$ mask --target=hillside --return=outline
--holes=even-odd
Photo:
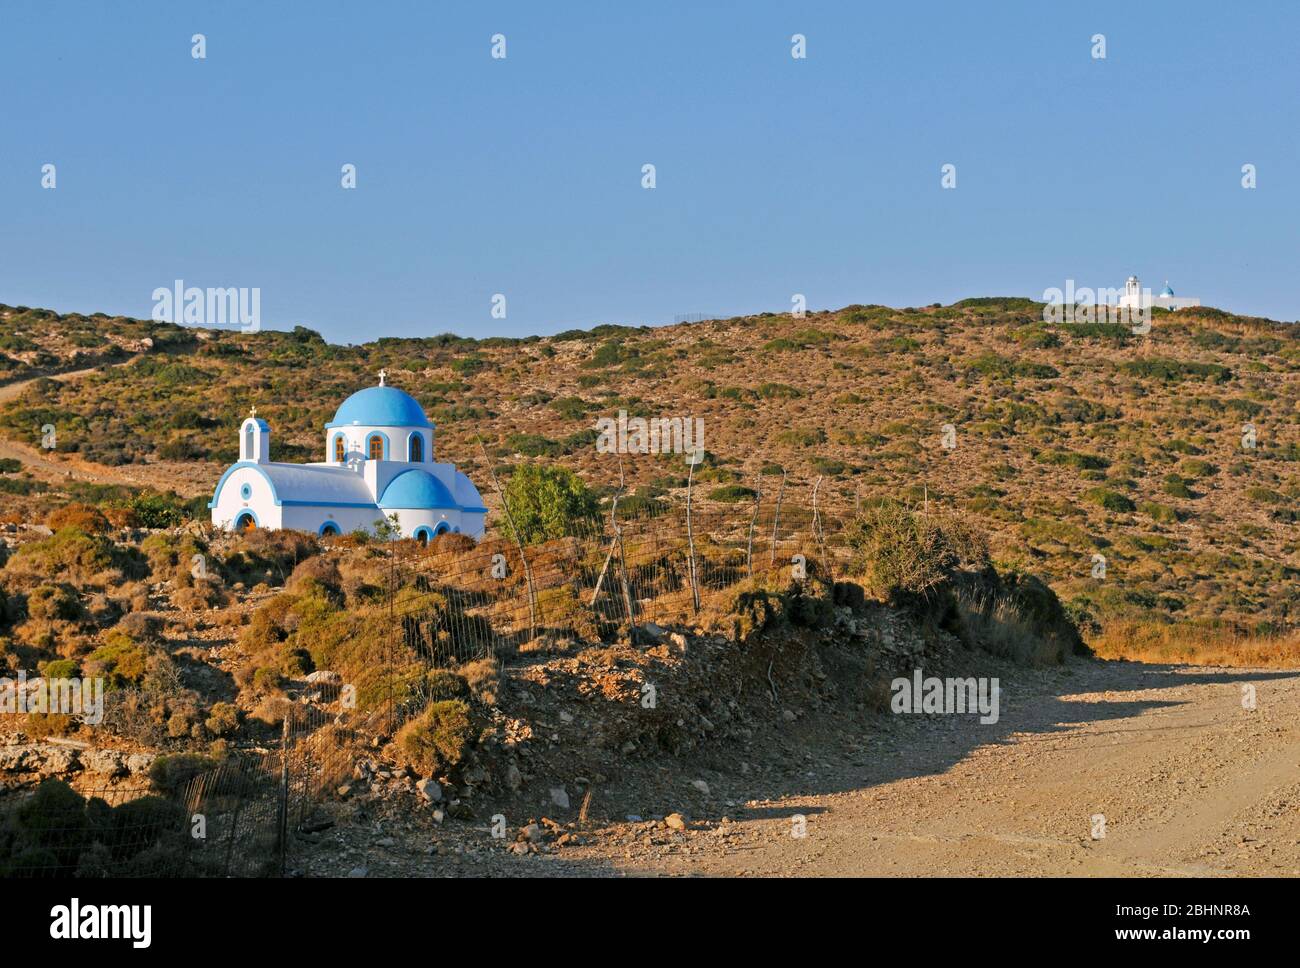
[[[785,469],[787,501],[806,507],[818,476],[823,507],[843,509],[882,498],[952,510],[990,534],[997,564],[1043,575],[1089,630],[1125,619],[1223,620],[1258,633],[1293,626],[1297,612],[1297,501],[1300,489],[1300,327],[1207,309],[1155,314],[1153,333],[1141,338],[1107,325],[1045,325],[1038,302],[989,298],[918,309],[854,306],[799,318],[770,314],[656,328],[602,327],[531,339],[383,339],[355,346],[329,345],[308,329],[252,334],[0,306],[0,382],[33,381],[0,405],[0,434],[18,447],[39,448],[43,425],[56,426],[59,445],[40,454],[52,463],[119,476],[123,487],[68,483],[44,468],[14,468],[0,478],[0,511],[12,522],[37,520],[69,499],[119,501],[142,483],[189,498],[206,496],[235,452],[236,428],[252,404],[271,423],[273,460],[319,460],[323,426],[345,395],[374,381],[379,368],[422,403],[438,428],[437,450],[489,490],[477,437],[502,475],[521,460],[560,461],[596,485],[617,483],[620,460],[596,452],[595,419],[618,414],[702,418],[712,463],[698,474],[704,501],[750,501],[746,487],[760,486],[769,502]],[[677,493],[685,481],[681,456],[629,456],[621,463],[630,483],[646,496]],[[90,367],[96,371],[63,383],[47,376]],[[955,427],[956,448],[942,447],[942,425]],[[1243,448],[1243,424],[1255,426],[1257,446]],[[1105,556],[1105,577],[1093,578],[1095,554]]]

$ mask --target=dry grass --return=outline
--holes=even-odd
[[[1250,635],[1231,629],[1199,627],[1191,624],[1163,625],[1146,622],[1113,623],[1088,643],[1102,659],[1120,659],[1148,663],[1179,663],[1207,666],[1281,668],[1300,668],[1300,632],[1283,635]]]

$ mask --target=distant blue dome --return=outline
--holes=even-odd
[[[374,386],[359,391],[351,395],[342,403],[328,427],[349,425],[399,427],[432,427],[418,401],[400,389],[387,386]]]
[[[1167,282],[1165,287],[1160,294],[1161,297],[1174,297],[1174,292]]]
[[[458,507],[448,488],[432,474],[422,470],[412,469],[399,474],[388,484],[378,502],[379,507],[385,509],[445,509]]]

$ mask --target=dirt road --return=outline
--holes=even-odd
[[[723,875],[1163,875],[1300,874],[1300,672],[1228,670],[1076,661],[1066,672],[1025,673],[1003,684],[1003,717],[997,726],[950,722],[953,716],[911,721],[885,714],[898,727],[858,744],[857,763],[829,763],[827,776],[811,770],[806,783],[829,792],[788,795],[736,809],[733,823],[686,835],[684,849],[638,851],[610,861],[625,873]],[[1243,709],[1243,684],[1254,685],[1256,709]],[[806,837],[792,836],[796,814],[807,817]],[[1104,837],[1092,839],[1095,816],[1104,817]],[[980,742],[980,730],[996,731],[996,740]]]

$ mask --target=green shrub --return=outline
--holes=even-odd
[[[575,530],[595,520],[598,512],[598,500],[580,478],[567,468],[546,466],[538,464],[525,464],[516,469],[504,491],[511,512],[506,528],[517,528],[519,540],[526,544],[535,544],[572,534]]]
[[[438,775],[459,764],[465,753],[471,734],[471,725],[468,706],[463,700],[451,699],[431,703],[421,715],[405,724],[397,733],[395,743],[410,766],[425,776]]]
[[[939,585],[955,571],[962,568],[982,568],[988,564],[988,550],[983,538],[967,525],[955,519],[911,512],[895,503],[865,509],[849,524],[846,537],[853,554],[852,565],[854,573],[863,576],[868,586],[879,595],[892,597],[899,593],[922,595]]]
[[[1171,524],[1177,522],[1178,518],[1177,512],[1172,507],[1149,501],[1140,503],[1137,509],[1157,522]]]
[[[1083,493],[1084,500],[1110,511],[1120,513],[1127,513],[1135,510],[1135,503],[1126,496],[1110,489],[1098,487],[1089,489]]]
[[[92,675],[101,675],[107,678],[109,689],[138,685],[143,679],[147,670],[148,651],[145,646],[135,642],[130,635],[118,628],[109,632],[103,645],[91,653],[86,662],[86,671]]]
[[[33,590],[28,596],[27,605],[28,614],[34,619],[76,621],[82,614],[81,603],[76,591],[72,586],[63,583],[42,585]]]
[[[154,788],[164,793],[174,795],[179,794],[182,790],[195,776],[216,768],[219,764],[214,758],[201,754],[185,752],[158,756],[151,765],[149,771],[149,779]]]
[[[213,735],[219,737],[228,736],[238,730],[240,719],[238,707],[228,702],[216,702],[210,709],[204,724],[207,730]]]
[[[715,489],[708,494],[709,499],[727,503],[735,503],[753,500],[758,494],[753,488],[737,484],[733,484]]]

